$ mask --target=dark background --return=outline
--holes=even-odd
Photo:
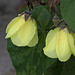
[[[16,16],[17,16],[17,15],[19,12],[19,7],[23,4],[24,4],[25,1],[23,0],[0,0],[0,75],[16,75],[16,72],[13,66],[12,65],[9,54],[7,51],[7,40],[5,38],[5,34],[6,36],[5,31],[7,26],[10,21]]]

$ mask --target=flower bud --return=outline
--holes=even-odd
[[[60,18],[55,14],[55,16],[53,18],[53,22],[56,27],[57,27],[60,22]]]
[[[37,25],[35,20],[33,19],[32,21],[31,17],[28,18],[26,22],[25,19],[25,14],[21,15],[23,16],[19,16],[13,19],[8,25],[6,31],[7,34],[5,38],[11,38],[13,44],[17,46],[29,46],[30,47],[35,46],[38,42],[38,38],[37,29]]]
[[[46,42],[46,46],[43,48],[44,52],[45,55],[51,58],[57,58],[61,61],[64,62],[68,60],[70,58],[71,54],[75,55],[75,49],[74,38],[71,32],[70,34],[67,28],[65,28],[60,30],[60,28],[56,28],[53,30],[49,31],[48,35],[47,33]]]

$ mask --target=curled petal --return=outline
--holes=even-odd
[[[51,41],[49,42],[48,47],[47,45],[44,49],[43,47],[44,53],[45,55],[52,58],[57,58],[56,49],[56,37],[57,36],[53,37]]]
[[[18,36],[18,33],[17,33],[15,34],[11,37],[11,39],[13,44],[17,46],[24,46],[27,45],[23,43],[19,40]]]
[[[11,28],[7,30],[9,30],[5,38],[8,38],[15,34],[22,26],[26,23],[24,17],[23,19],[23,15],[15,24],[10,27],[12,28],[8,27]]]
[[[17,17],[13,19],[8,25],[6,29],[6,33],[8,33],[8,32],[13,25],[15,25],[15,24],[20,18],[21,17]]]
[[[49,57],[53,58],[57,58],[56,49],[56,36],[59,30],[59,28],[56,28],[56,29],[49,31],[49,32],[46,39],[46,47],[42,50],[44,50],[44,54],[48,56]]]
[[[46,42],[46,47],[48,45],[51,40],[52,40],[55,35],[56,37],[56,35],[59,30],[59,28],[55,28],[54,30],[50,30],[48,34],[47,33]]]

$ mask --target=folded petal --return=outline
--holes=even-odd
[[[51,41],[50,39],[50,41],[48,45],[48,47],[47,45],[44,49],[43,47],[44,53],[45,55],[52,58],[57,58],[56,49],[56,37],[55,35],[52,39]]]
[[[74,39],[71,33],[68,33],[68,37],[69,43],[71,50],[72,54],[75,55],[75,50]]]
[[[21,17],[20,18],[9,30],[5,38],[8,38],[15,34],[22,26],[26,23],[24,18],[23,17],[24,15]]]
[[[49,32],[46,39],[46,45],[44,49],[42,50],[44,50],[44,54],[48,56],[49,57],[53,58],[57,58],[56,49],[56,36],[59,30],[59,28],[56,28],[56,29],[49,31]]]
[[[57,36],[56,48],[56,52],[59,60],[64,62],[68,60],[70,58],[71,54],[69,43],[68,38],[68,31],[65,27],[65,29],[59,31],[58,35]]]
[[[37,30],[34,36],[30,42],[29,42],[27,46],[31,47],[35,46],[38,42],[38,35]]]
[[[17,33],[15,34],[11,37],[11,39],[13,44],[17,46],[24,46],[27,45],[23,43],[19,40],[18,36],[18,33]]]
[[[15,24],[20,18],[21,17],[17,17],[13,19],[8,25],[6,29],[6,33],[8,33],[9,29],[14,25],[15,25]]]
[[[28,45],[28,44],[32,39],[34,36],[36,32],[36,23],[34,19],[33,20],[29,19],[31,20],[27,20],[26,23],[26,25],[25,23],[23,29],[21,29],[18,35],[19,40],[23,41],[21,42],[23,43],[27,45]]]
[[[52,40],[55,35],[56,37],[56,35],[59,30],[59,28],[55,28],[54,30],[50,30],[47,35],[46,40],[46,47],[48,45],[51,40]]]

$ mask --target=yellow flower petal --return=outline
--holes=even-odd
[[[34,19],[32,20],[27,20],[25,25],[24,23],[24,26],[22,30],[21,29],[18,35],[19,40],[21,40],[24,44],[25,42],[27,46],[30,41],[31,41],[35,34],[36,30],[36,23]]]
[[[50,30],[47,35],[46,40],[46,47],[48,45],[51,40],[52,40],[55,35],[56,37],[56,35],[59,30],[59,28],[55,28],[54,30]]]
[[[20,28],[26,23],[24,18],[22,18],[23,16],[10,28],[5,38],[8,38],[15,34],[19,29]]]
[[[18,34],[20,31],[18,32],[14,35],[11,37],[12,43],[17,46],[27,46],[31,47],[35,46],[38,42],[38,36],[37,31],[35,34],[31,41],[30,41],[28,45],[26,44],[28,43],[23,43],[20,39],[19,41]],[[21,27],[21,29],[22,29],[22,28]]]
[[[75,44],[75,33],[72,33],[74,40],[74,46]]]
[[[75,55],[75,50],[74,39],[71,33],[68,33],[68,38],[71,50],[74,55]]]
[[[57,55],[59,60],[64,62],[68,60],[70,58],[71,54],[69,43],[68,38],[68,31],[65,27],[65,29],[59,31],[58,35],[57,36],[56,51]]]
[[[59,28],[56,28],[56,29],[49,31],[49,32],[46,39],[46,45],[44,49],[42,50],[44,50],[44,54],[48,56],[49,57],[53,58],[57,58],[56,49],[56,36],[59,30]]]
[[[23,43],[19,40],[18,35],[18,33],[17,33],[11,37],[12,43],[17,46],[25,46],[27,45]]]
[[[45,55],[52,58],[57,58],[56,49],[56,37],[55,35],[52,39],[52,41],[51,39],[48,45],[48,47],[47,45],[44,49],[43,47],[44,53]],[[50,38],[51,38],[51,37],[50,36]]]
[[[37,31],[34,36],[30,42],[29,42],[27,46],[31,47],[35,46],[38,42],[38,36]]]
[[[13,19],[8,25],[6,29],[6,33],[8,33],[9,29],[14,25],[15,25],[15,24],[20,18],[21,17],[17,17]]]

